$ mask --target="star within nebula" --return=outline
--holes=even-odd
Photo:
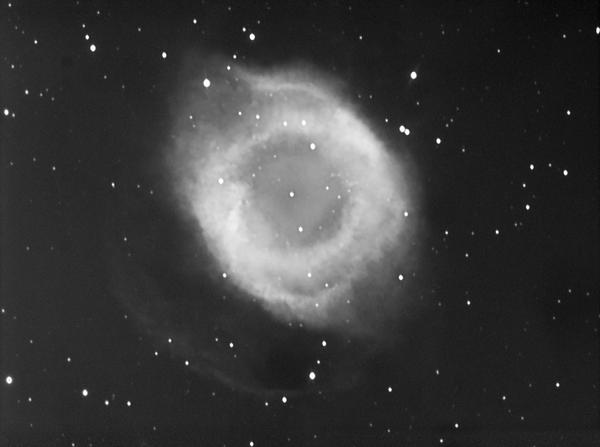
[[[342,100],[331,83],[301,70],[289,70],[267,75],[235,69],[235,74],[212,83],[210,88],[201,87],[200,81],[190,87],[187,107],[170,160],[176,190],[184,211],[196,219],[199,243],[206,245],[216,270],[237,290],[238,296],[259,302],[276,317],[317,327],[348,325],[359,320],[363,309],[370,308],[385,312],[384,288],[392,276],[398,281],[398,275],[390,271],[405,251],[411,227],[409,189],[398,155],[389,150],[352,107]]]

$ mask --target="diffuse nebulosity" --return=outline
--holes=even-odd
[[[406,233],[411,231],[412,212],[408,186],[402,174],[402,166],[349,104],[344,103],[326,81],[304,71],[287,70],[269,74],[253,73],[237,68],[220,82],[200,87],[189,107],[188,131],[180,135],[172,160],[183,210],[197,218],[199,243],[207,245],[223,276],[278,317],[316,327],[329,326],[364,329],[355,310],[369,305],[370,297],[354,293],[357,284],[366,280],[375,289],[388,282],[390,271],[380,266],[392,264],[405,249]],[[220,111],[207,116],[205,109]],[[219,105],[228,102],[229,107],[219,110]],[[373,299],[373,304],[382,305],[382,301]]]
[[[152,200],[151,210],[139,217],[137,252],[115,264],[114,273],[119,295],[141,329],[159,346],[200,374],[213,376],[226,384],[259,393],[304,392],[317,383],[320,388],[353,386],[366,357],[398,338],[405,317],[402,311],[414,301],[418,212],[414,168],[398,145],[388,144],[345,98],[340,84],[317,71],[296,67],[268,72],[218,64],[209,76],[201,63],[186,68],[178,84],[179,92],[172,106],[173,120],[170,140],[160,146],[161,157],[152,157],[153,172],[164,172],[164,194]]]

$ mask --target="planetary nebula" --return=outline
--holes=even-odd
[[[286,321],[298,321],[309,326],[352,326],[358,319],[359,310],[382,303],[373,297],[398,274],[389,270],[405,251],[412,223],[411,204],[400,158],[390,150],[349,105],[336,94],[334,87],[318,77],[292,70],[264,75],[235,68],[229,75],[207,87],[198,82],[187,85],[188,105],[179,126],[175,147],[170,155],[174,184],[183,210],[196,221],[198,243],[208,248],[215,269],[242,297],[259,303],[273,315]],[[369,293],[356,293],[368,283]]]

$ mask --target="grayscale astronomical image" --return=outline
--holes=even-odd
[[[599,444],[599,273],[598,6],[593,2],[440,2],[168,1],[79,2],[7,1],[0,6],[0,175],[2,244],[0,248],[0,444],[8,446],[546,446]]]

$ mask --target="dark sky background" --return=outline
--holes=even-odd
[[[378,446],[395,445],[597,445],[599,441],[599,404],[598,23],[596,2],[311,2],[82,2],[6,1],[0,6],[0,181],[1,188],[0,445]],[[181,109],[180,87],[184,79],[218,77],[226,62],[267,69],[303,63],[345,83],[344,95],[385,137],[390,146],[402,146],[415,172],[407,194],[416,199],[420,228],[412,242],[419,259],[410,262],[413,285],[397,297],[408,301],[391,339],[374,347],[332,332],[286,327],[256,306],[230,293],[221,301],[226,286],[211,275],[210,260],[203,246],[193,244],[194,227],[173,206],[173,189],[161,163],[174,133],[173,123]]]

